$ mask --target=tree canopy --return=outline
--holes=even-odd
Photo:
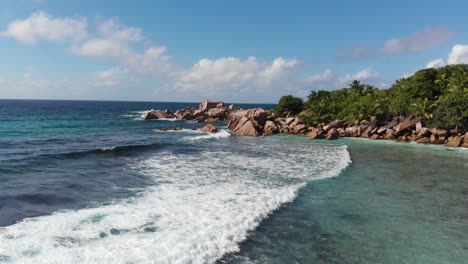
[[[277,106],[274,111],[278,114],[283,115],[296,115],[300,113],[300,112],[304,110],[304,103],[302,98],[291,96],[293,95],[288,95],[281,97]]]
[[[388,121],[398,116],[414,115],[422,118],[428,126],[444,128],[452,128],[457,127],[465,131],[468,131],[468,65],[464,64],[450,65],[436,69],[431,68],[420,70],[410,77],[397,80],[390,88],[381,90],[371,85],[363,84],[357,79],[346,87],[338,90],[329,91],[327,90],[311,91],[305,103],[299,98],[290,95],[282,97],[275,112],[282,113],[299,114],[303,120],[312,125],[316,125],[338,119],[343,120],[350,124],[371,120]]]

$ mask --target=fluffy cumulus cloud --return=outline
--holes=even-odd
[[[122,46],[119,42],[112,41],[107,39],[96,38],[94,39],[90,39],[79,45],[71,47],[69,50],[72,54],[88,57],[118,57],[122,54],[128,52],[126,48]]]
[[[202,89],[203,93],[210,93],[225,92],[233,88],[240,89],[250,92],[268,91],[286,77],[299,66],[300,62],[295,59],[286,59],[279,57],[270,62],[259,61],[254,57],[243,59],[232,57],[225,57],[214,59],[202,59],[187,69],[173,64],[165,46],[150,45],[151,42],[144,37],[142,29],[121,24],[116,18],[97,21],[93,33],[87,31],[87,20],[83,18],[57,18],[40,11],[23,20],[15,20],[9,24],[3,35],[27,43],[35,43],[40,41],[59,42],[64,42],[70,45],[66,49],[68,53],[76,56],[108,60],[117,65],[107,70],[91,74],[86,83],[95,86],[115,87],[121,83],[125,74],[127,79],[131,74],[135,74],[158,78],[165,81],[170,90],[182,92]]]
[[[13,38],[24,43],[33,44],[41,40],[51,42],[79,41],[87,37],[87,22],[85,18],[55,18],[45,12],[39,11],[34,13],[29,17],[25,19],[19,19],[10,23],[7,28],[2,34],[4,36]]]
[[[145,74],[157,76],[163,76],[167,75],[172,67],[169,60],[170,58],[166,53],[166,46],[151,46],[141,51],[136,47],[136,44],[142,44],[144,37],[140,28],[124,26],[114,19],[108,19],[97,24],[97,36],[86,40],[69,48],[69,53],[79,56],[95,58],[111,59],[121,64],[130,70],[138,74]]]
[[[279,58],[275,59],[271,65],[270,65],[265,69],[259,73],[258,80],[258,84],[263,87],[267,87],[271,85],[274,81],[280,78],[285,74],[299,65],[299,61],[295,59],[287,60],[286,60],[282,58]]]
[[[188,90],[201,88],[205,88],[211,90],[219,90],[249,86],[259,85],[261,87],[270,86],[274,80],[277,80],[289,71],[295,68],[300,63],[295,59],[288,60],[281,58],[277,58],[271,63],[264,63],[260,62],[254,57],[250,57],[245,60],[232,57],[227,57],[214,60],[206,59],[202,59],[194,65],[189,70],[183,70],[174,77],[175,87],[184,90]]]
[[[120,83],[122,76],[123,75],[127,73],[128,71],[127,69],[115,68],[110,68],[110,69],[98,72],[92,75],[92,85],[99,86],[114,86]]]
[[[453,46],[451,51],[448,56],[447,60],[447,64],[467,64],[468,62],[468,45],[457,44]],[[439,58],[429,62],[426,66],[426,68],[438,68],[446,65],[445,60],[441,58]]]
[[[322,72],[323,73],[314,74],[305,78],[299,82],[302,85],[307,86],[311,86],[319,84],[324,83],[332,79],[335,75],[335,74],[331,69],[327,69]]]
[[[452,30],[442,27],[436,28],[428,28],[405,37],[395,38],[390,39],[384,42],[381,47],[366,48],[364,47],[354,47],[351,51],[344,55],[338,57],[338,61],[346,61],[366,58],[374,56],[395,55],[420,52],[437,46],[453,38],[455,34]]]
[[[468,45],[464,45],[459,44],[452,46],[452,50],[450,53],[448,57],[448,62],[449,64],[453,64],[468,63]]]
[[[352,74],[348,73],[340,79],[340,82],[344,84],[348,83],[354,80],[365,81],[374,81],[381,77],[382,75],[381,73],[376,71],[372,70],[372,68],[367,68]]]
[[[115,19],[109,19],[98,24],[97,30],[100,34],[107,39],[109,39],[121,42],[137,42],[142,40],[143,38],[141,29],[136,27],[127,27],[122,25]]]
[[[426,68],[437,68],[441,67],[445,65],[445,61],[441,58],[437,59],[436,59],[429,62],[428,63],[426,66]]]

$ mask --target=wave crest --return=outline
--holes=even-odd
[[[135,165],[134,169],[153,178],[155,184],[148,187],[142,196],[100,207],[73,211],[61,211],[48,216],[27,219],[17,224],[0,229],[0,255],[14,262],[23,263],[77,263],[81,262],[120,263],[212,263],[227,253],[238,251],[240,242],[246,239],[249,231],[253,230],[270,214],[285,204],[294,200],[299,189],[309,181],[336,176],[351,162],[349,154],[344,146],[312,144],[308,141],[294,142],[276,142],[265,139],[253,139],[262,140],[261,144],[240,143],[233,146],[228,141],[216,141],[222,148],[206,149],[194,155],[189,153],[162,152]]]
[[[222,139],[230,137],[231,135],[227,130],[223,129],[218,132],[214,133],[206,133],[203,135],[195,136],[191,136],[183,137],[182,140],[186,140],[197,141],[201,140],[218,139]]]

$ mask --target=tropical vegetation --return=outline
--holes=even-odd
[[[413,115],[422,118],[427,126],[442,128],[458,128],[464,131],[468,131],[468,64],[462,64],[458,65],[450,65],[436,69],[432,68],[422,69],[410,77],[397,80],[389,89],[381,89],[355,80],[346,87],[338,90],[312,90],[305,101],[300,98],[289,95],[281,98],[275,112],[281,115],[298,115],[310,125],[319,125],[337,119],[343,120],[350,125],[373,120],[385,122],[391,120],[396,117]]]

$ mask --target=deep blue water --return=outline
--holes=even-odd
[[[442,147],[355,139],[332,141],[314,141],[298,136],[280,136],[249,138],[230,134],[221,122],[216,124],[222,131],[211,135],[197,131],[203,124],[172,120],[143,121],[138,118],[146,109],[174,110],[199,104],[181,103],[0,100],[0,263],[226,263],[465,263],[468,256],[468,150]],[[160,127],[183,127],[182,131],[161,132]],[[244,108],[258,106],[268,109],[275,105],[237,105]]]
[[[159,128],[181,126],[188,129],[200,128],[203,124],[167,121],[143,122],[137,118],[146,110],[155,109],[179,110],[188,106],[198,107],[198,103],[131,102],[19,100],[0,100],[0,226],[12,224],[26,217],[48,214],[59,209],[81,208],[93,203],[97,203],[134,195],[130,188],[142,187],[152,183],[139,173],[125,169],[130,160],[141,159],[153,151],[160,151],[165,148],[177,148],[176,140],[170,133],[164,134],[153,132]],[[275,105],[261,105],[235,104],[240,107],[260,106],[269,109]]]

